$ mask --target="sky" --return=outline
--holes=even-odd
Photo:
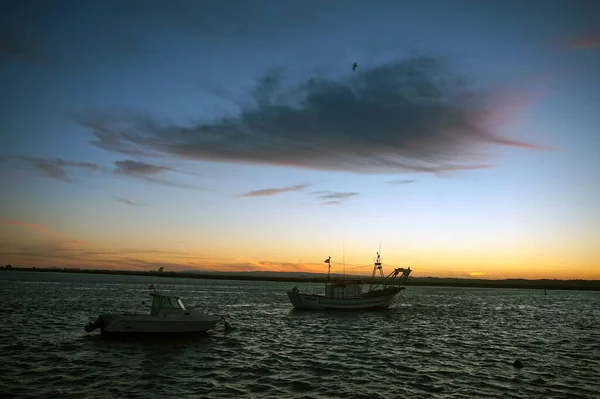
[[[600,279],[600,38],[600,1],[565,1],[435,0],[413,1],[296,0],[134,1],[2,1],[0,19],[0,263],[25,266],[149,270],[174,270],[328,272],[323,260],[332,257],[332,271],[369,275],[379,246],[386,274],[394,267],[412,267],[413,276],[508,278]]]

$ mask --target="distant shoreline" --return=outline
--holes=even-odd
[[[3,272],[21,271],[66,273],[132,275],[171,278],[184,278],[249,281],[265,281],[299,283],[326,283],[326,275],[307,273],[303,276],[288,276],[276,275],[272,272],[208,272],[204,273],[194,272],[181,272],[169,271],[165,272],[151,271],[110,270],[65,268],[29,268],[13,266],[9,268],[5,267],[0,268]],[[515,279],[494,280],[424,277],[410,277],[404,285],[409,286],[463,287],[480,288],[501,288],[555,290],[575,290],[600,291],[600,280],[557,280],[543,279],[537,280]],[[381,279],[372,279],[367,276],[346,276],[350,278],[362,279],[365,283],[382,283]],[[339,275],[332,275],[333,279],[343,277]]]

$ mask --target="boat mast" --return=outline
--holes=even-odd
[[[330,262],[331,260],[331,256],[329,256],[324,262],[328,264],[328,272],[327,279],[329,282],[330,278],[330,270],[331,266]]]
[[[372,274],[372,281],[369,288],[369,291],[372,291],[373,287],[373,280],[375,279],[377,270],[381,271],[380,272],[380,276],[381,278],[385,277],[383,275],[381,259],[381,242],[380,240],[379,251],[378,253],[377,251],[377,256],[375,262],[374,261],[374,266]],[[376,287],[380,284],[378,284],[374,287]]]
[[[343,277],[345,280],[345,243],[343,240]]]

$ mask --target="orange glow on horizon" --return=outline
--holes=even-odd
[[[29,223],[17,220],[7,219],[2,219],[4,220],[0,220],[0,225],[16,226],[39,231],[48,232],[49,230],[47,227],[42,225]]]
[[[136,247],[124,237],[112,236],[102,241],[98,240],[67,239],[42,225],[9,220],[2,223],[6,228],[0,229],[0,248],[4,255],[2,262],[13,266],[137,270],[142,271],[157,270],[161,267],[173,271],[197,270],[202,271],[241,272],[263,271],[326,274],[329,268],[323,260],[332,255],[331,273],[371,276],[376,251],[372,251],[370,244],[362,242],[329,252],[326,248],[327,244],[316,238],[312,246],[308,243],[289,245],[261,245],[257,242],[236,237],[234,245],[227,241],[213,240],[210,244],[210,252],[202,249],[191,237],[187,242],[175,241],[168,245],[161,246],[161,238],[144,240],[145,247]],[[543,253],[532,247],[495,247],[486,244],[475,248],[451,246],[444,242],[431,241],[428,245],[385,249],[382,257],[384,277],[398,267],[411,267],[413,277],[421,277],[501,279],[514,278],[537,279],[575,279],[600,280],[600,249],[592,249],[584,243],[576,247],[551,248]]]
[[[175,254],[167,252],[160,254],[155,251],[142,251],[129,253],[118,251],[97,251],[86,249],[93,255],[86,255],[81,250],[62,251],[50,258],[41,258],[34,256],[12,254],[5,258],[4,263],[15,266],[34,267],[49,267],[144,271],[155,270],[162,266],[167,271],[180,271],[193,270],[211,272],[282,272],[327,274],[327,267],[326,263],[290,261],[286,262],[238,258],[226,259],[218,259],[191,254]],[[485,268],[474,269],[467,267],[458,267],[452,263],[446,262],[436,265],[432,262],[420,262],[416,264],[404,265],[383,265],[384,276],[388,275],[394,268],[410,266],[413,270],[412,276],[417,277],[461,278],[466,279],[502,279],[513,278],[536,279],[556,279],[567,280],[571,279],[600,280],[599,267],[591,262],[580,266],[575,273],[571,267],[547,267],[537,264],[524,265],[517,267],[504,267],[492,266]],[[349,275],[371,276],[372,266],[347,263],[345,273]],[[342,274],[344,270],[342,265],[332,263],[331,274]]]

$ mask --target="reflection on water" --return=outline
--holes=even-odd
[[[292,285],[283,283],[193,280],[153,277],[17,272],[4,272],[0,274],[0,289],[3,298],[0,346],[4,363],[0,364],[0,394],[26,397],[36,395],[61,398],[120,397],[276,397],[452,398],[497,397],[530,398],[600,397],[600,342],[600,297],[599,293],[550,291],[548,295],[532,290],[408,287],[387,311],[294,311],[285,293]],[[107,340],[84,332],[83,325],[102,312],[147,312],[148,284],[158,284],[163,291],[180,295],[187,307],[218,313],[229,313],[234,330],[223,331],[222,326],[207,335],[192,337],[137,338],[125,340]],[[519,357],[526,367],[516,370],[511,364]],[[320,285],[307,286],[302,288],[320,290]]]

